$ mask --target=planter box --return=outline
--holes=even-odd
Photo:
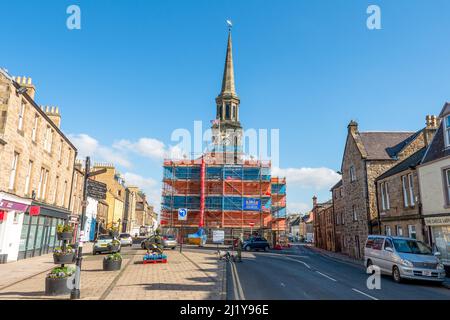
[[[106,271],[116,271],[121,269],[121,266],[122,260],[116,260],[118,261],[113,260],[109,260],[105,258],[103,261],[103,270]]]
[[[69,264],[73,263],[74,258],[75,254],[76,253],[69,253],[71,254],[61,255],[53,255],[54,263],[57,264]]]
[[[62,295],[70,294],[71,290],[67,285],[67,281],[73,277],[65,278],[61,278],[54,279],[47,277],[45,281],[45,295],[51,296],[55,296]]]
[[[71,240],[73,236],[73,232],[63,232],[61,233],[57,233],[57,239],[60,240]]]

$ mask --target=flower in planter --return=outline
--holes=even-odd
[[[105,257],[105,260],[119,261],[122,260],[122,256],[118,253],[112,253],[114,254],[110,254]]]
[[[75,273],[75,268],[71,267],[56,267],[55,269],[54,267],[48,275],[49,278],[56,279],[60,279],[67,278],[71,276]]]
[[[53,254],[57,256],[71,254],[75,251],[74,250],[71,246],[67,246],[65,252],[62,247],[56,247],[53,252]]]
[[[74,231],[73,230],[73,226],[68,224],[58,224],[57,227],[57,233],[70,232]]]

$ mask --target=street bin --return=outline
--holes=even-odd
[[[0,254],[0,264],[6,264],[7,262],[7,260],[8,254]]]

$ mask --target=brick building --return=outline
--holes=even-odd
[[[344,253],[357,259],[363,259],[363,245],[369,233],[379,233],[377,204],[376,197],[375,179],[393,166],[402,161],[425,146],[426,133],[425,129],[414,132],[359,132],[358,124],[352,120],[348,126],[348,133],[341,167],[344,210],[342,230],[343,238],[342,248]]]
[[[4,70],[0,68],[0,251],[1,261],[13,261],[48,253],[57,244],[56,237],[56,226],[66,220],[70,214],[71,196],[74,162],[76,155],[76,148],[60,129],[61,117],[58,107],[40,107],[35,101],[35,95],[36,89],[32,82],[31,78],[21,77],[13,78]]]

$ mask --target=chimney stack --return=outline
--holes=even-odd
[[[58,107],[50,106],[52,107],[47,106],[43,107],[42,105],[41,108],[51,120],[58,128],[60,128],[61,120],[61,116],[59,112],[59,108]]]
[[[34,101],[36,91],[35,87],[32,83],[32,78],[23,76],[23,77],[17,76],[19,77],[13,77],[13,80],[22,87],[24,87],[27,89],[27,93]]]
[[[348,132],[351,133],[356,134],[358,131],[358,123],[356,122],[357,121],[351,120],[348,126]]]
[[[424,130],[425,142],[426,146],[430,144],[433,138],[433,137],[439,126],[439,119],[434,115],[426,115],[426,126]]]
[[[314,195],[312,199],[313,201],[313,210],[317,205],[317,197],[315,196]]]

